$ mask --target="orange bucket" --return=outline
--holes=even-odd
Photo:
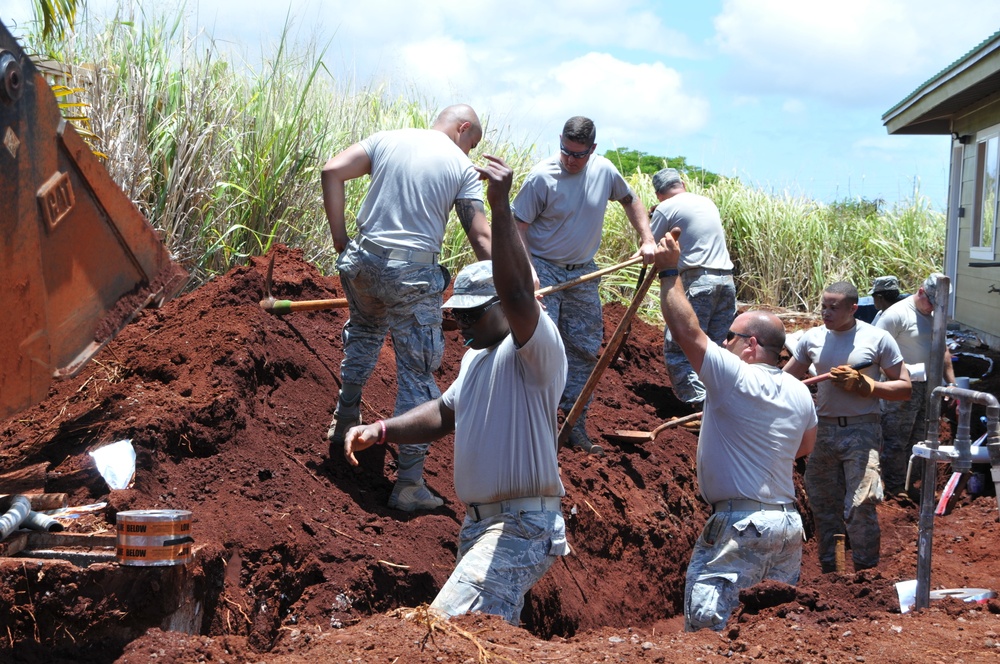
[[[191,529],[192,512],[185,510],[133,510],[118,512],[116,518],[117,541],[116,550],[116,559],[120,564],[135,566],[166,566],[187,564],[193,560]]]

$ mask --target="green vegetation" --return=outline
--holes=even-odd
[[[674,168],[683,173],[691,180],[699,182],[702,186],[711,186],[718,182],[721,177],[717,174],[704,169],[688,165],[686,158],[681,156],[672,158],[652,155],[625,147],[620,149],[605,151],[604,156],[615,164],[621,173],[628,175],[635,173],[642,173],[650,176],[665,167]]]
[[[89,63],[87,80],[78,82],[87,92],[86,111],[111,175],[163,236],[170,250],[194,276],[193,286],[265,252],[276,242],[303,249],[303,256],[324,271],[332,271],[334,256],[320,191],[320,171],[327,158],[379,129],[430,126],[434,104],[419,98],[392,97],[377,85],[355,87],[353,81],[336,81],[322,63],[323,50],[313,45],[294,49],[285,38],[260,68],[250,69],[225,56],[210,40],[190,38],[179,19],[158,15],[136,23],[112,22],[101,28],[90,21],[64,42],[41,41],[27,46],[32,52],[59,53],[66,62]],[[945,220],[921,198],[885,211],[881,202],[847,200],[828,206],[805,199],[769,194],[735,180],[690,168],[683,158],[665,160],[627,149],[610,154],[647,206],[655,203],[650,174],[666,163],[684,172],[690,190],[711,197],[720,207],[735,261],[740,301],[814,310],[824,284],[847,278],[865,291],[876,274],[896,274],[908,291],[942,263]],[[636,251],[636,237],[620,205],[610,204],[598,264],[619,263]],[[484,114],[485,138],[472,157],[488,152],[505,158],[517,174],[515,189],[537,158],[533,145],[521,145],[491,128],[489,114]],[[443,261],[455,272],[474,258],[459,224],[452,222],[444,242]],[[634,266],[603,279],[603,298],[629,302],[641,269]],[[364,178],[348,183],[348,214],[358,211],[368,183]],[[659,324],[658,287],[654,284],[641,315]]]

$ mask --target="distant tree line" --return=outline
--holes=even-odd
[[[651,155],[647,153],[624,147],[616,150],[609,150],[604,153],[605,157],[615,163],[621,173],[625,174],[642,173],[651,175],[666,167],[674,168],[686,175],[687,179],[697,181],[707,187],[716,183],[721,177],[717,174],[705,169],[689,165],[684,156],[674,157],[668,157]]]

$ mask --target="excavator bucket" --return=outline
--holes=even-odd
[[[45,398],[53,379],[73,375],[145,306],[157,306],[177,293],[187,281],[187,273],[173,262],[156,232],[117,185],[72,126],[62,118],[53,91],[4,25],[0,22],[0,300],[8,308],[0,325],[0,420]]]

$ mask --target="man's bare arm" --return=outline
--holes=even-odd
[[[455,201],[456,213],[478,260],[490,260],[492,256],[492,231],[486,216],[485,208],[483,202],[475,199],[459,199]]]
[[[640,200],[631,194],[629,194],[618,201],[623,207],[627,218],[638,234],[640,244],[639,253],[643,258],[643,263],[647,265],[653,262],[653,258],[656,251],[656,243],[651,232],[648,212]]]
[[[700,371],[702,366],[709,341],[708,337],[701,328],[697,316],[687,298],[682,281],[678,275],[672,275],[661,280],[661,308],[664,319],[674,341],[679,345],[695,372]],[[654,267],[657,271],[670,270],[676,271],[680,255],[680,247],[678,241],[681,234],[681,229],[674,229],[663,237],[658,245],[655,255]]]
[[[367,174],[371,171],[371,160],[360,144],[354,144],[337,155],[329,159],[322,170],[321,181],[325,210],[335,249],[339,253],[343,252],[349,240],[346,229],[345,208],[345,182]]]

